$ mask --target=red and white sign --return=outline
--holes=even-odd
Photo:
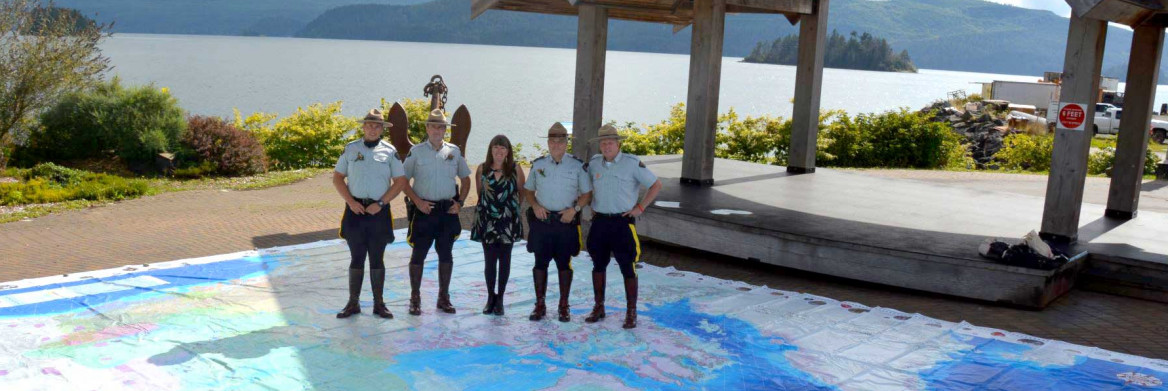
[[[1058,127],[1064,129],[1081,131],[1085,129],[1084,125],[1086,118],[1086,112],[1082,104],[1074,103],[1060,103],[1058,114]]]

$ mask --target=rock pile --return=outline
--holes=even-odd
[[[992,158],[1003,146],[1003,138],[1008,134],[1009,130],[1006,119],[995,118],[989,111],[994,110],[1001,111],[1008,108],[1008,102],[1004,108],[997,102],[972,102],[967,104],[961,109],[955,108],[947,101],[938,101],[922,109],[921,113],[933,113],[933,120],[937,122],[948,122],[955,132],[964,136],[970,146],[972,156],[979,166],[993,165]]]

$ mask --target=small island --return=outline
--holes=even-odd
[[[906,50],[895,54],[885,38],[877,38],[866,32],[860,35],[853,31],[848,38],[833,30],[828,40],[823,66],[830,68],[916,73],[917,69]],[[798,50],[798,35],[789,35],[770,42],[763,41],[758,43],[752,51],[743,61],[753,63],[761,63],[787,65],[796,65]]]

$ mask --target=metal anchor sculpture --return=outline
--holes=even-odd
[[[392,124],[389,133],[390,141],[399,152],[399,158],[404,160],[415,143],[409,138],[409,119],[404,107],[396,101],[389,111],[387,121]],[[467,150],[466,145],[472,125],[470,114],[465,105],[460,105],[453,115],[451,122],[454,126],[451,130],[450,142],[459,147],[465,159]],[[448,89],[441,75],[434,75],[429,83],[423,88],[423,96],[430,98],[430,110],[441,109],[445,112],[445,107]],[[424,139],[419,141],[425,143]]]

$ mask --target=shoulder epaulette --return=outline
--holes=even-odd
[[[566,154],[566,156],[567,156],[578,162],[585,163],[584,161],[577,157],[573,154]]]
[[[547,159],[547,155],[543,155],[545,156],[542,156],[533,160],[532,163],[532,164],[536,164],[535,163],[545,159],[546,157]]]

